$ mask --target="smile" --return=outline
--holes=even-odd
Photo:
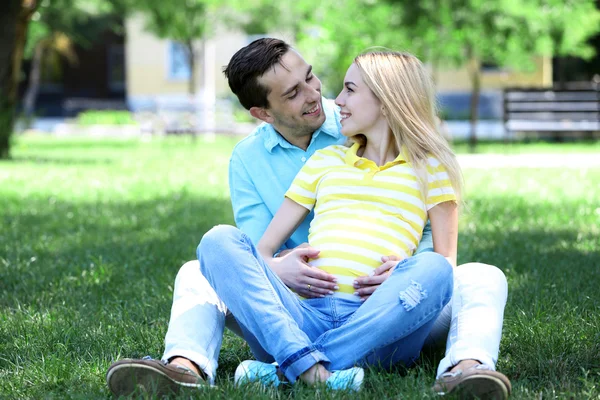
[[[340,114],[341,120],[339,121],[342,121],[350,117],[351,115],[350,113],[346,113],[340,112]]]
[[[305,115],[310,115],[310,116],[319,114],[321,109],[320,104],[318,104],[314,106],[314,107],[307,111],[302,114]]]

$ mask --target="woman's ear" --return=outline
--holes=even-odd
[[[268,111],[268,110],[262,107],[251,107],[249,111],[250,113],[253,117],[265,122],[272,124],[274,121],[274,119]]]

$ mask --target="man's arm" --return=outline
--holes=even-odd
[[[431,224],[429,220],[428,220],[423,229],[422,237],[415,252],[416,254],[427,251],[434,251],[433,241],[432,236]]]

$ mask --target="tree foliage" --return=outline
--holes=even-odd
[[[585,42],[600,30],[600,14],[593,0],[531,0],[527,1],[513,0],[486,1],[482,0],[424,0],[417,2],[403,2],[398,27],[402,27],[414,37],[412,47],[426,55],[427,60],[467,66],[472,84],[471,109],[471,143],[476,144],[476,126],[482,61],[519,69],[532,68],[533,56],[539,55],[548,56],[569,55],[589,57],[594,54],[593,48]],[[399,4],[399,0],[386,0],[394,4]]]
[[[34,14],[28,28],[27,39],[24,54],[25,58],[31,58],[31,66],[28,85],[23,101],[23,114],[27,117],[31,117],[34,109],[38,91],[44,72],[44,68],[49,68],[56,73],[61,70],[61,59],[65,59],[70,63],[75,65],[78,61],[75,49],[76,44],[83,47],[91,46],[93,41],[107,29],[117,30],[121,27],[114,13],[114,8],[111,3],[103,0],[48,0],[42,2]]]

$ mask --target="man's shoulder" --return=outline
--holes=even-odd
[[[254,129],[250,134],[239,141],[234,147],[231,158],[238,158],[255,157],[258,152],[266,151],[265,145],[265,141],[268,134],[269,124],[263,122]]]

